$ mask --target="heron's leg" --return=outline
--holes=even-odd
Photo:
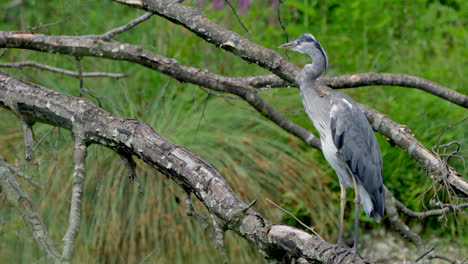
[[[355,201],[354,199],[355,205],[355,216],[354,239],[354,243],[353,247],[354,253],[357,253],[358,245],[358,227],[359,217],[360,203],[360,199],[358,185],[357,181],[354,176],[352,177],[355,193]]]
[[[344,185],[340,183],[341,190],[340,199],[340,212],[339,227],[339,231],[337,244],[342,244],[343,227],[344,219],[344,212],[346,200],[346,189]]]

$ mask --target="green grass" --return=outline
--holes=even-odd
[[[196,86],[178,82],[166,76],[131,63],[83,57],[82,63],[85,71],[123,72],[129,74],[128,78],[117,80],[103,78],[85,79],[85,85],[100,97],[104,110],[148,123],[163,136],[178,144],[186,147],[216,167],[246,203],[258,199],[255,209],[276,223],[297,224],[264,200],[269,198],[295,213],[319,232],[326,239],[335,241],[337,233],[339,206],[339,186],[335,175],[320,153],[282,130],[259,114],[243,109],[249,105],[235,99],[231,105],[222,98],[207,95]],[[305,32],[311,32],[322,42],[331,62],[327,75],[377,71],[409,74],[426,78],[463,93],[468,82],[468,60],[466,18],[468,14],[468,5],[442,4],[438,1],[326,1],[286,1],[282,7],[282,19],[292,39]],[[138,174],[144,189],[143,195],[128,181],[123,164],[116,154],[101,146],[92,146],[88,153],[86,186],[83,207],[84,212],[74,259],[74,263],[217,263],[221,261],[212,242],[194,220],[186,217],[182,191],[177,185],[142,162],[138,162]],[[268,72],[202,40],[186,30],[159,17],[154,17],[136,28],[117,37],[119,41],[140,45],[161,55],[173,58],[182,63],[228,76],[244,76]],[[37,150],[34,161],[25,164],[24,171],[45,187],[41,192],[23,183],[44,220],[54,241],[60,242],[66,229],[70,197],[72,168],[70,132],[56,129]],[[408,125],[420,141],[428,148],[432,147],[443,129],[467,115],[464,109],[418,90],[380,86],[345,90],[354,98],[388,115],[397,122]],[[60,35],[99,34],[139,16],[140,11],[110,2],[88,1],[57,1],[40,3],[26,0],[26,25],[44,24],[70,17],[67,22],[43,29],[40,33]],[[431,185],[430,180],[415,162],[397,147],[392,147],[378,136],[384,161],[384,181],[396,196],[412,209],[421,210],[431,197],[431,193],[417,200]],[[229,10],[214,11],[207,6],[203,9],[213,21],[258,43],[272,49],[285,42],[285,37],[275,17],[275,11],[262,1],[254,1],[251,10],[241,18],[252,33],[246,34]],[[0,259],[15,263],[30,263],[43,258],[20,216],[0,195],[2,206],[0,221]],[[421,233],[426,240],[433,234],[441,235],[443,240],[461,247],[468,247],[466,217],[449,215],[446,221],[438,222],[436,218],[424,222],[407,219],[411,227],[421,226]],[[20,123],[11,113],[0,109],[0,152],[11,163],[24,163]],[[313,131],[311,123],[303,112],[288,112],[302,108],[297,89],[275,89],[261,92],[261,96],[295,122]],[[78,95],[79,85],[77,79],[34,69],[29,68],[22,70],[9,69],[4,71],[63,93]],[[0,62],[28,60],[75,70],[74,57],[19,50],[8,50]],[[263,258],[240,237],[228,231],[226,238],[228,256],[235,263],[263,263]],[[18,8],[0,9],[0,30],[19,30]],[[466,146],[467,133],[465,123],[450,128],[441,138],[442,143],[457,140]],[[52,127],[39,124],[34,127],[37,140],[46,134]],[[302,66],[311,60],[301,55],[289,53],[290,60]],[[453,165],[463,175],[468,174],[462,161],[453,159]],[[352,229],[352,206],[347,207],[347,231]],[[379,225],[372,223],[361,225],[362,229],[388,227],[388,222]],[[199,202],[195,202],[197,210],[207,213]]]

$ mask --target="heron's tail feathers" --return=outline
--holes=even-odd
[[[373,206],[373,210],[370,212],[369,216],[375,219],[376,222],[379,223],[384,215],[385,191],[382,185],[378,190],[371,194]]]
[[[362,186],[363,185],[359,185],[359,192],[361,200],[361,203],[363,206],[367,216],[370,217],[374,218],[378,223],[380,222],[384,214],[384,196],[385,198],[383,186],[379,188],[373,192],[370,193],[365,190]]]

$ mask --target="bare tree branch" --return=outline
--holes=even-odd
[[[50,66],[42,64],[32,61],[23,61],[25,62],[7,63],[0,63],[0,68],[14,68],[33,67],[49,71],[63,74],[78,78],[79,77],[79,73],[77,72]],[[94,72],[84,72],[83,74],[82,72],[82,77],[100,77],[119,78],[123,78],[128,76],[126,74],[116,73]]]
[[[444,260],[450,263],[455,264],[462,264],[465,262],[463,261],[461,262],[447,256],[438,254],[436,253],[430,253],[428,257],[434,259],[439,259]]]
[[[29,31],[33,31],[47,27],[63,23],[69,20],[71,18],[69,17],[65,17],[67,18],[54,22],[45,24],[41,24],[36,26],[30,27],[29,26],[27,27]]]
[[[82,204],[85,176],[85,164],[87,148],[83,133],[83,129],[75,128],[73,130],[75,145],[73,160],[75,165],[74,170],[71,203],[69,221],[69,226],[63,239],[64,245],[62,255],[62,259],[66,261],[70,260],[74,250],[75,242],[77,235],[78,235],[81,218]]]
[[[404,74],[378,73],[358,73],[358,74],[334,76],[323,76],[318,79],[320,83],[334,89],[354,88],[359,87],[373,85],[398,86],[406,88],[415,88],[437,96],[448,101],[466,108],[468,107],[468,96],[460,93],[423,78]],[[264,75],[245,77],[238,77],[235,81],[240,83],[244,83],[245,86],[250,86],[261,89],[270,88],[297,87],[297,85],[280,78],[276,75],[269,74],[271,75]]]
[[[97,143],[110,148],[118,152],[123,150],[141,159],[173,180],[185,190],[192,192],[199,199],[222,226],[230,229],[246,239],[253,245],[268,259],[278,259],[303,258],[311,262],[315,261],[330,262],[337,258],[341,259],[345,253],[323,252],[332,245],[304,232],[291,227],[271,225],[269,221],[251,209],[245,210],[248,206],[240,200],[219,173],[205,161],[196,156],[185,148],[178,146],[159,135],[150,127],[143,123],[113,115],[95,106],[88,100],[58,93],[39,86],[30,84],[0,72],[0,106],[31,120],[65,128],[73,131],[75,138],[75,161],[76,173],[84,175],[83,157],[85,152],[85,144]],[[83,177],[79,177],[74,185],[73,195],[81,198],[81,191],[77,189],[82,183]],[[341,263],[365,263],[358,257],[353,260]],[[66,238],[72,238],[73,232],[67,232]],[[73,226],[77,227],[75,218]],[[77,209],[74,215],[78,215]]]
[[[394,197],[392,197],[396,206],[401,211],[407,215],[411,217],[422,219],[433,216],[439,216],[444,215],[450,212],[455,212],[459,211],[459,212],[463,213],[462,209],[468,207],[468,203],[465,203],[457,205],[443,205],[442,209],[429,210],[429,211],[422,212],[418,212],[411,210],[408,208],[397,199]]]
[[[3,161],[5,166],[6,166],[15,174],[20,177],[24,179],[31,184],[31,185],[40,190],[43,188],[29,176],[24,174],[19,170],[12,165],[5,162],[5,160],[0,154],[0,161]]]
[[[25,151],[24,155],[26,160],[29,161],[32,159],[34,144],[33,132],[32,128],[33,122],[29,122],[28,120],[22,119],[21,120],[21,126],[22,126],[24,142],[25,146],[24,151]]]
[[[60,258],[60,253],[51,238],[50,238],[46,228],[38,212],[34,209],[33,205],[26,195],[22,190],[20,185],[10,170],[11,165],[7,164],[2,156],[0,156],[0,184],[2,191],[10,202],[18,208],[22,213],[23,218],[30,228],[34,238],[39,247],[47,256],[51,262],[58,263]]]
[[[358,87],[373,85],[379,85],[398,86],[416,88],[424,91],[466,108],[468,107],[468,96],[459,93],[455,91],[451,90],[431,81],[418,77],[402,74],[380,73],[361,73],[359,74],[345,75],[333,77],[323,77],[319,79],[323,84],[335,89]]]
[[[231,52],[247,61],[255,63],[264,68],[269,70],[278,76],[290,82],[295,83],[300,72],[300,68],[291,63],[272,50],[265,48],[247,40],[236,33],[222,28],[208,19],[201,11],[201,10],[173,2],[169,3],[163,0],[114,0],[112,1],[153,12],[175,23],[183,26],[205,40],[213,44]],[[421,89],[468,108],[468,97],[457,93],[427,80],[406,75],[374,73],[364,73],[366,74],[348,75],[338,77],[333,77],[332,81],[324,84],[336,88],[353,87],[371,85],[394,85],[412,87]]]
[[[154,14],[150,12],[146,12],[146,13],[124,25],[120,27],[111,30],[103,34],[97,35],[84,35],[79,37],[88,38],[92,38],[104,40],[108,40],[112,39],[115,35],[122,33],[131,29],[141,23],[149,19],[149,18]]]

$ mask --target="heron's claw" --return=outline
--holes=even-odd
[[[339,256],[337,263],[339,263],[349,256],[352,255],[352,259],[354,259],[357,257],[361,258],[360,257],[360,256],[355,248],[350,248],[338,242],[337,244],[332,244],[324,248],[323,252],[325,252],[331,250],[333,255]]]

